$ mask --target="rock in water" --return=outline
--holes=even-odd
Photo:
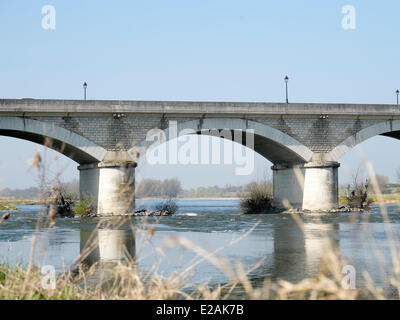
[[[69,204],[67,203],[63,205],[53,204],[52,204],[48,206],[48,216],[50,219],[54,219],[60,217],[74,217],[74,214],[71,209]]]
[[[173,215],[169,212],[164,210],[165,211],[151,211],[143,210],[139,210],[134,212],[133,216],[166,216]]]
[[[11,215],[11,214],[12,213],[8,212],[6,213],[1,217],[0,222],[3,222],[7,220]]]

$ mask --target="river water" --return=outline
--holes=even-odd
[[[104,228],[98,231],[99,249],[88,256],[87,262],[91,263],[100,260],[115,260],[120,258],[122,254],[130,254],[135,256],[137,264],[140,268],[150,269],[157,265],[157,272],[167,275],[177,271],[181,272],[196,259],[196,253],[181,246],[168,246],[169,240],[181,237],[210,253],[218,249],[217,255],[229,260],[233,265],[240,261],[246,270],[258,264],[258,267],[248,274],[254,285],[261,284],[263,279],[267,277],[274,281],[280,279],[296,282],[321,272],[321,255],[326,249],[326,236],[331,240],[331,244],[337,249],[348,265],[354,266],[356,273],[356,288],[365,288],[366,284],[363,272],[368,272],[377,286],[382,288],[389,296],[394,293],[389,281],[392,269],[391,248],[398,247],[400,236],[400,208],[394,205],[386,206],[390,223],[385,223],[379,207],[373,207],[370,213],[346,213],[324,214],[310,213],[299,215],[303,225],[302,229],[290,215],[284,214],[258,215],[239,215],[239,202],[235,200],[180,200],[178,214],[169,217],[129,218],[129,227]],[[37,242],[34,258],[42,265],[53,265],[59,273],[71,265],[79,255],[101,218],[63,218],[57,219],[55,226],[37,229],[40,206],[34,205],[19,207],[6,222],[0,225],[0,261],[7,262],[12,265],[16,263],[28,264],[34,235]],[[191,269],[190,283],[202,283],[207,281],[211,286],[228,280],[226,274],[208,261],[202,261]],[[137,201],[137,208],[153,208],[156,201]],[[148,227],[154,227],[154,233],[149,241]]]

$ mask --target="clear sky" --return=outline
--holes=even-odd
[[[88,82],[88,99],[244,101],[284,101],[284,75],[289,75],[290,101],[295,102],[395,103],[395,90],[400,87],[399,60],[400,2],[395,0],[377,1],[361,0],[333,1],[309,0],[251,1],[237,0],[167,1],[155,0],[125,1],[94,0],[78,1],[1,0],[0,5],[0,98],[55,98],[82,99],[82,82]],[[142,166],[138,171],[142,177],[164,178],[179,177],[185,186],[240,184],[262,176],[272,164],[256,155],[256,168],[252,176],[242,177],[233,175],[234,166]],[[395,172],[399,166],[400,141],[385,137],[376,137],[365,142],[341,159],[340,182],[345,182],[362,159],[371,160],[377,172],[390,176],[395,181]],[[34,172],[27,170],[27,161],[39,147],[35,144],[6,137],[0,137],[0,188],[36,185]],[[56,10],[56,29],[48,30],[42,29],[42,8],[46,5],[53,5]],[[342,7],[351,4],[356,10],[356,29],[348,30],[342,29]],[[66,169],[63,175],[66,180],[78,177],[75,163],[59,155],[59,167]],[[54,153],[48,151],[48,158],[55,157]]]

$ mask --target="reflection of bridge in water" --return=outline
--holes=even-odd
[[[83,263],[90,266],[98,262],[102,263],[131,262],[135,260],[136,251],[135,230],[132,230],[129,226],[111,227],[98,228],[94,225],[81,228],[80,233],[80,251],[82,255],[84,255]]]
[[[321,260],[324,253],[331,248],[335,250],[339,248],[339,239],[336,237],[328,237],[331,235],[339,232],[339,224],[307,223],[303,225],[303,231],[293,219],[290,219],[278,227],[274,228],[274,236],[273,271],[271,277],[274,279],[280,279],[292,281],[296,279],[308,277],[319,273],[321,268]]]
[[[321,258],[324,252],[330,247],[335,250],[339,248],[339,240],[337,236],[330,237],[339,233],[339,224],[307,223],[303,225],[303,231],[299,226],[292,218],[271,225],[273,229],[272,235],[273,239],[272,254],[266,248],[265,253],[267,257],[261,271],[262,277],[269,276],[273,281],[281,279],[295,282],[305,277],[309,277],[319,273],[321,266]],[[86,253],[88,246],[92,248],[83,261],[84,265],[90,266],[96,263],[100,263],[100,265],[111,266],[119,262],[130,262],[135,261],[136,266],[136,233],[131,227],[126,225],[121,227],[105,227],[97,229],[95,225],[89,225],[81,228],[80,235],[80,247],[81,253]],[[254,271],[251,275],[256,282],[259,277],[259,271]],[[326,242],[329,241],[330,245]]]

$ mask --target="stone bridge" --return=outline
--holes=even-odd
[[[138,146],[146,146],[146,133],[155,128],[165,130],[169,139],[167,127],[170,121],[176,121],[178,129],[193,129],[197,134],[209,129],[224,130],[252,130],[254,134],[254,150],[273,163],[274,202],[277,207],[289,207],[313,210],[329,210],[338,206],[338,170],[340,158],[354,146],[376,135],[383,135],[400,139],[400,107],[396,105],[370,105],[340,104],[207,102],[137,101],[103,101],[20,99],[2,99],[0,103],[0,134],[23,139],[45,145],[64,154],[79,164],[81,193],[94,198],[99,214],[125,214],[134,211],[134,173],[138,156]]]

